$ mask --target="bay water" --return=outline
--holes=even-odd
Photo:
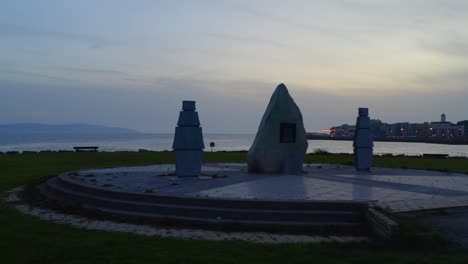
[[[73,146],[98,146],[100,151],[137,151],[140,149],[159,151],[172,149],[173,134],[98,134],[94,135],[90,134],[82,135],[33,135],[0,135],[0,152],[12,151],[73,150]],[[448,154],[451,156],[459,156],[468,157],[468,145],[450,145],[419,143],[393,142],[375,142],[374,154],[394,154],[417,155],[426,153],[437,154]],[[205,151],[211,151],[210,142],[215,142],[214,151],[233,151],[248,150],[254,139],[255,134],[204,134]],[[320,149],[333,153],[353,153],[352,141],[309,140],[308,154]]]

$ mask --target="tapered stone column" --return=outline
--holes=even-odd
[[[173,145],[173,149],[175,154],[176,166],[176,175],[179,177],[198,177],[201,172],[201,168],[203,160],[204,148],[203,136],[198,114],[195,107],[195,101],[183,101],[183,108],[179,115],[177,126],[175,130],[175,135]]]
[[[354,149],[354,163],[357,170],[370,170],[372,165],[373,153],[373,137],[370,124],[370,120],[368,112],[368,108],[359,108],[359,115],[357,119],[355,130],[354,141],[353,145]]]

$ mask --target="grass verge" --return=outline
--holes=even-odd
[[[241,242],[188,241],[147,237],[129,234],[82,230],[59,224],[49,223],[27,215],[23,215],[4,203],[0,203],[0,257],[3,263],[226,263],[412,263],[468,263],[468,254],[464,252],[453,252],[445,251],[443,246],[431,244],[420,248],[416,244],[428,238],[417,237],[413,240],[406,238],[407,245],[403,246],[402,242],[392,242],[348,244],[306,244],[266,245]],[[0,192],[18,186],[37,182],[66,171],[90,168],[96,168],[131,165],[141,165],[174,162],[171,152],[118,152],[114,153],[57,153],[6,155],[0,155]],[[445,159],[397,158],[384,157],[375,159],[376,166],[394,167],[398,168],[403,167],[419,169],[432,169],[455,172],[468,172],[468,164],[466,159]],[[245,162],[247,152],[216,152],[206,154],[206,162]],[[350,155],[308,155],[306,160],[310,162],[348,164],[353,161]],[[417,231],[419,227],[409,224],[407,234]]]

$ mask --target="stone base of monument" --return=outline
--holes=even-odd
[[[301,157],[288,157],[283,160],[282,165],[282,169],[281,171],[286,174],[302,174],[303,172],[302,167],[303,169],[304,157],[300,156]]]
[[[201,150],[175,150],[176,169],[176,176],[181,177],[198,177],[201,173],[201,168],[200,163],[202,165],[204,152]]]
[[[437,198],[452,197],[467,197],[468,193],[459,187],[468,185],[468,175],[415,170],[373,168],[372,172],[355,170],[352,166],[310,164],[303,167],[304,173],[300,175],[254,174],[247,173],[247,164],[227,164],[203,164],[201,176],[206,180],[190,179],[182,179],[174,176],[175,168],[174,164],[87,170],[65,173],[49,180],[40,185],[41,192],[49,199],[58,200],[60,204],[73,204],[75,209],[78,207],[100,211],[101,216],[125,221],[151,223],[209,229],[242,230],[292,233],[335,234],[367,234],[369,227],[366,215],[369,205],[377,203],[401,205],[410,205],[410,201],[423,201]],[[440,186],[442,180],[445,184]]]
[[[373,150],[372,148],[356,148],[354,151],[355,166],[357,170],[369,170],[372,166],[373,154],[372,156]]]

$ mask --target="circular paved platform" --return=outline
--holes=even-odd
[[[245,164],[222,163],[224,164],[204,164],[201,176],[195,179],[180,179],[174,176],[174,165],[159,165],[88,170],[66,173],[50,180],[42,186],[43,193],[51,198],[69,202],[77,203],[86,208],[96,209],[115,217],[134,220],[168,222],[206,228],[239,228],[256,230],[283,230],[302,233],[306,231],[365,232],[365,212],[369,203],[378,203],[396,211],[408,211],[422,209],[426,206],[443,206],[447,207],[468,197],[468,175],[416,170],[375,168],[370,172],[356,172],[352,166],[311,164],[304,166],[304,175],[283,175],[251,174],[247,173]]]
[[[89,170],[70,173],[63,176],[87,186],[107,190],[160,195],[171,195],[195,197],[228,198],[234,199],[305,200],[338,200],[361,201],[395,201],[449,197],[454,197],[468,195],[468,175],[419,170],[379,168],[373,168],[371,172],[358,172],[351,166],[314,164],[304,165],[304,175],[284,175],[250,174],[246,172],[246,164],[204,164],[202,176],[196,179],[181,179],[174,176],[175,165],[158,165]]]

